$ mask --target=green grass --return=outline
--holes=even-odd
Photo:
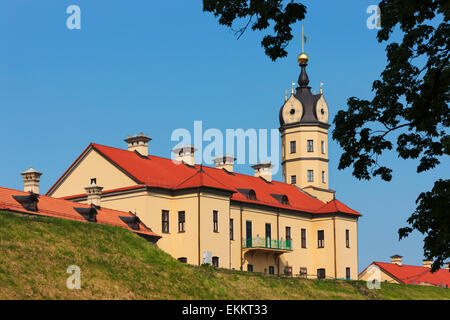
[[[122,228],[51,218],[0,212],[0,299],[450,299],[450,290],[441,288],[387,284],[382,284],[381,290],[368,290],[364,282],[354,281],[311,280],[273,276],[205,267],[196,267],[183,264],[136,235]],[[81,290],[70,290],[66,288],[66,281],[69,276],[65,271],[69,265],[78,265],[81,269]]]

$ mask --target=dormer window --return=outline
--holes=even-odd
[[[96,217],[98,213],[96,207],[92,205],[88,208],[74,208],[74,210],[78,212],[83,218],[90,222],[92,222],[96,223],[97,221]]]
[[[97,182],[96,178],[91,178],[90,183],[92,185],[97,184]]]
[[[31,192],[30,194],[23,196],[13,196],[14,199],[21,204],[24,209],[28,211],[37,212],[38,210],[39,195]]]
[[[239,193],[240,193],[246,197],[247,199],[252,200],[257,200],[256,194],[254,190],[252,189],[237,189]]]
[[[279,203],[285,205],[289,205],[289,200],[287,196],[283,194],[271,194],[272,197],[276,199]]]
[[[132,229],[135,230],[139,230],[140,222],[141,222],[139,218],[135,215],[133,217],[119,216],[120,219]]]

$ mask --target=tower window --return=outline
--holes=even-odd
[[[325,171],[322,171],[322,183],[326,183],[326,176]]]
[[[307,140],[307,152],[313,152],[314,150],[313,144],[313,140]]]
[[[291,184],[296,184],[296,175],[292,175],[291,178]]]
[[[291,141],[290,144],[290,153],[293,154],[291,153],[296,153],[296,141]]]
[[[314,171],[312,170],[308,170],[307,172],[307,176],[308,182],[313,182],[314,180]]]
[[[325,154],[325,141],[321,141],[321,153],[324,154]]]
[[[350,269],[348,266],[346,269],[346,280],[350,280],[351,276],[350,273]]]

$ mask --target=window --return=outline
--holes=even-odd
[[[234,240],[234,220],[232,219],[230,219],[230,240]]]
[[[292,175],[291,178],[291,184],[296,184],[296,175]]]
[[[178,258],[178,262],[179,261],[182,263],[187,263],[187,258],[185,257],[182,257]]]
[[[301,248],[305,248],[307,247],[306,244],[306,229],[301,229]]]
[[[346,280],[350,280],[350,269],[348,266],[346,269]]]
[[[346,247],[349,248],[350,248],[350,243],[349,230],[347,230],[349,229],[345,230],[346,234]]]
[[[321,153],[324,154],[325,154],[325,141],[321,141]]]
[[[162,233],[169,233],[169,211],[167,210],[162,210]]]
[[[318,233],[318,248],[324,248],[324,230],[319,230]]]
[[[299,276],[302,278],[307,278],[307,268],[303,267],[300,268]]]
[[[313,152],[314,150],[313,144],[313,140],[307,140],[307,152]]]
[[[269,266],[269,274],[274,275],[274,266]]]
[[[96,178],[91,178],[90,180],[90,184],[93,185],[97,183],[97,182]]]
[[[322,183],[326,183],[326,176],[325,171],[322,171]]]
[[[271,225],[270,223],[266,223],[265,226],[265,235],[266,239],[271,239]]]
[[[290,144],[290,153],[293,154],[291,153],[296,153],[296,141],[291,141]]]
[[[282,156],[284,159],[285,153],[285,146],[283,143],[282,148]]]
[[[314,180],[314,171],[312,170],[307,170],[307,176],[308,182],[313,182]]]
[[[286,241],[290,241],[292,240],[291,235],[291,227],[287,226],[286,227]]]
[[[185,232],[185,211],[179,211],[178,214],[178,232]]]
[[[213,257],[212,258],[212,265],[215,267],[219,267],[219,257],[215,256]]]
[[[317,278],[320,279],[325,279],[326,277],[326,272],[324,268],[319,268],[321,269],[317,269]]]
[[[213,232],[219,232],[218,221],[218,212],[219,211],[215,210],[213,212]]]
[[[249,264],[247,266],[247,271],[249,272],[253,272],[253,265]]]

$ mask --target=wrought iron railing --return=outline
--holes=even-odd
[[[293,250],[292,245],[292,241],[290,240],[275,240],[268,238],[263,238],[257,237],[255,238],[244,238],[242,242],[242,247],[245,248],[269,248],[276,249],[289,250]]]

